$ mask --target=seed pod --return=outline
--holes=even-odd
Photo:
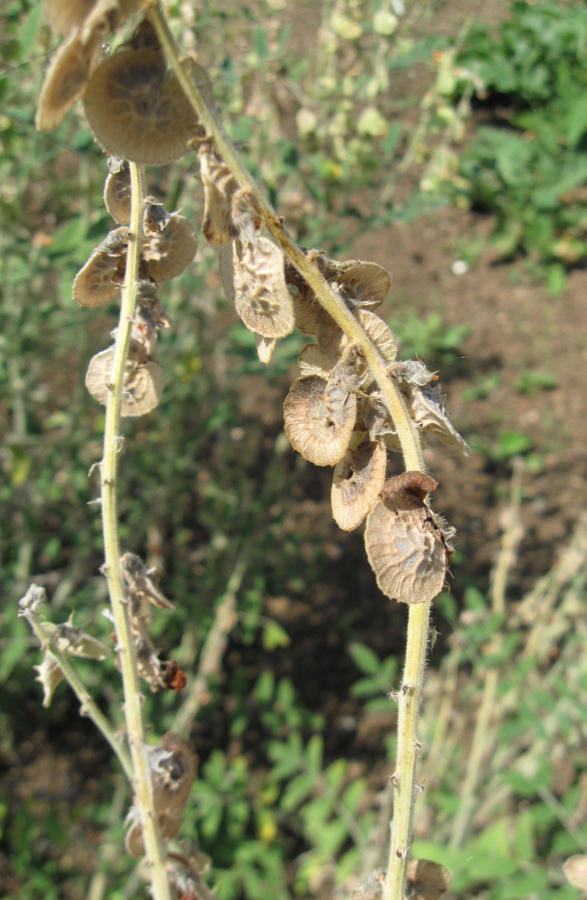
[[[233,198],[238,189],[238,183],[230,170],[216,152],[212,141],[203,141],[198,150],[198,155],[200,166],[200,175],[204,190],[204,212],[202,224],[202,231],[207,242],[213,245],[218,246],[229,243],[238,235],[238,229],[233,219]]]
[[[290,333],[294,326],[293,305],[285,284],[283,265],[283,254],[279,247],[266,238],[258,237],[247,248],[238,240],[222,249],[220,255],[221,278],[227,298],[233,301],[238,315],[249,330],[263,337],[271,339],[283,337]],[[232,257],[232,266],[228,263]]]
[[[166,71],[161,54],[156,50],[127,48],[116,52],[97,67],[90,80],[84,96],[84,111],[90,127],[99,143],[110,153],[138,163],[162,165],[180,157],[187,152],[188,141],[198,133],[199,122],[174,74]]]
[[[101,42],[101,36],[90,38],[85,44],[82,40],[80,32],[76,30],[66,42],[62,44],[53,58],[45,75],[37,109],[35,122],[38,130],[47,132],[55,129],[63,120],[66,114],[83,95],[91,75],[97,64]]]
[[[48,641],[58,650],[65,654],[92,659],[103,660],[111,656],[111,648],[102,642],[85,632],[81,626],[73,626],[73,612],[67,621],[58,625],[50,622],[39,623],[39,627]]]
[[[128,357],[125,368],[121,408],[121,414],[124,418],[144,415],[156,407],[160,401],[165,383],[161,367],[154,360],[144,364]],[[86,386],[94,398],[103,405],[106,405],[110,388],[114,348],[110,348],[94,356],[90,362],[85,380]]]
[[[389,290],[391,283],[391,275],[387,270],[375,263],[358,260],[352,260],[341,262],[329,259],[325,256],[320,256],[317,260],[318,267],[326,280],[336,285],[342,298],[351,310],[360,307],[371,310],[375,309],[383,301]]]
[[[349,444],[356,418],[356,395],[341,387],[339,383],[332,384],[328,381],[317,376],[311,376],[296,379],[284,403],[284,421],[286,433],[293,448],[312,463],[322,466],[335,465],[343,458]]]
[[[365,534],[365,547],[370,564],[376,576],[378,586],[385,596],[407,603],[419,603],[431,600],[442,590],[448,566],[448,552],[443,533],[439,527],[437,518],[422,501],[427,493],[435,488],[438,483],[421,473],[408,472],[387,481],[379,499],[368,516]]]
[[[131,207],[131,194],[130,171],[128,162],[117,157],[111,155],[108,159],[108,164],[110,171],[105,183],[104,194],[104,203],[109,213],[119,224],[128,225],[130,221]]]
[[[190,222],[183,216],[176,214],[171,215],[167,214],[167,221],[160,219],[161,226],[155,225],[156,218],[150,218],[151,224],[146,232],[141,251],[142,258],[147,262],[150,274],[154,281],[158,283],[172,279],[181,273],[193,261],[198,245],[196,232]],[[156,206],[151,205],[150,216],[155,216]]]
[[[94,36],[104,37],[116,31],[130,16],[144,8],[147,0],[97,0],[83,22],[81,31],[84,42]],[[152,30],[152,26],[148,23],[148,28]]]
[[[327,354],[321,347],[316,344],[307,344],[300,353],[298,359],[298,364],[302,376],[317,375],[327,380],[334,365],[334,359]]]
[[[255,334],[256,347],[259,360],[262,364],[267,365],[271,362],[277,343],[277,339],[266,338],[259,335]]]
[[[142,316],[147,312],[151,315],[158,329],[171,327],[171,320],[163,308],[157,293],[157,286],[149,281],[140,280],[138,284],[137,289],[137,308]]]
[[[333,517],[342,530],[352,531],[360,524],[376,502],[385,480],[387,456],[385,448],[381,441],[371,441],[367,436],[355,448],[349,447],[344,457],[334,468],[331,498]]]
[[[432,389],[431,384],[438,377],[429,371],[424,364],[416,360],[408,360],[398,364],[393,369],[392,373],[406,399],[411,416],[414,421],[421,429],[435,433],[444,443],[459,447],[466,455],[470,455],[470,449],[466,441],[457,431],[452,424],[446,411],[445,404],[446,398],[439,385]]]
[[[407,896],[412,900],[437,900],[450,888],[451,880],[449,873],[441,864],[424,859],[411,859],[407,867]]]
[[[94,251],[87,262],[78,273],[73,284],[73,297],[82,307],[93,308],[115,300],[119,294],[124,279],[128,241],[128,228],[122,227],[111,232],[103,242]]]
[[[43,4],[44,10],[52,28],[59,32],[68,34],[72,31],[80,27],[92,9],[96,4],[97,0],[43,0]]]

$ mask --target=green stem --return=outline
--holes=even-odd
[[[164,864],[164,852],[159,833],[157,816],[154,806],[151,777],[143,748],[146,741],[146,732],[143,719],[141,688],[122,575],[118,529],[117,498],[117,463],[121,446],[120,437],[121,405],[124,373],[130,339],[132,321],[135,312],[144,196],[144,179],[142,168],[130,162],[131,186],[131,216],[126,270],[114,354],[110,389],[106,409],[103,458],[100,466],[101,480],[102,515],[105,561],[104,572],[108,585],[116,633],[118,655],[121,669],[124,697],[124,710],[133,771],[133,789],[142,827],[153,897],[157,900],[172,900]]]

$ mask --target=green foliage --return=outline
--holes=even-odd
[[[441,313],[432,313],[425,320],[412,313],[408,313],[405,317],[389,320],[388,324],[399,341],[401,358],[419,358],[426,361],[429,366],[440,364],[444,367],[455,366],[461,357],[461,346],[471,329],[466,323],[452,326],[445,325]]]
[[[587,81],[583,49],[587,35],[587,11],[582,4],[568,4],[562,13],[559,4],[514,2],[510,18],[494,33],[479,24],[471,31],[456,59],[458,73],[469,72],[477,95],[485,109],[491,108],[496,124],[482,127],[461,157],[455,190],[477,208],[496,214],[497,222],[494,243],[501,256],[508,259],[520,251],[545,269],[552,294],[563,288],[564,267],[584,261],[586,254],[587,221],[581,189],[587,178],[587,106],[585,100]],[[457,94],[463,91],[465,82],[454,80]]]

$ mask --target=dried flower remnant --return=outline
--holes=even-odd
[[[164,838],[174,838],[180,830],[189,793],[197,772],[197,757],[190,742],[172,733],[167,733],[158,747],[144,747],[152,782],[155,808],[161,833]],[[137,809],[133,807],[130,812],[131,826],[126,836],[125,845],[130,855],[137,858],[145,854],[141,823],[138,819]]]
[[[108,156],[108,162],[109,174],[105,181],[104,194],[104,202],[107,210],[117,223],[124,225],[128,225],[130,221],[131,205],[131,195],[130,170],[128,162],[115,156]]]
[[[451,879],[447,870],[441,864],[425,859],[413,859],[408,863],[407,872],[406,897],[410,900],[437,900],[450,888]]]
[[[201,142],[198,153],[200,168],[200,175],[204,190],[204,212],[202,224],[202,231],[207,242],[212,245],[219,246],[230,243],[238,234],[238,228],[233,219],[233,198],[240,187],[233,174],[217,153],[211,140],[206,140]]]
[[[157,406],[163,393],[164,381],[162,370],[158,363],[152,360],[144,364],[130,357],[126,360],[123,382],[123,389],[121,407],[121,416],[126,417],[140,416],[149,412]],[[85,383],[92,396],[102,404],[106,405],[110,389],[114,346],[97,354],[91,359],[86,376]]]
[[[345,455],[355,425],[357,404],[355,393],[341,385],[337,379],[324,379],[318,376],[309,376],[296,379],[284,403],[284,421],[286,434],[295,450],[315,465],[326,466],[336,465]]]
[[[152,205],[145,215],[146,221],[144,226],[145,236],[141,248],[141,256],[148,263],[149,273],[154,281],[158,283],[173,279],[182,272],[193,261],[198,245],[196,232],[190,222],[182,215],[166,213],[166,220],[159,220],[160,225],[155,224],[158,220],[152,217],[157,207]]]
[[[331,498],[333,517],[342,530],[351,531],[358,527],[377,501],[378,496],[383,486],[385,479],[387,456],[386,449],[381,441],[372,441],[359,435],[360,443],[355,447],[350,446],[344,457],[334,468]]]
[[[94,308],[113,301],[118,297],[124,280],[129,233],[127,227],[121,227],[109,233],[107,237],[94,251],[87,262],[78,273],[73,284],[73,298],[82,306],[89,308]]]
[[[161,54],[158,50],[143,48],[137,50],[127,45],[102,62],[93,73],[84,95],[84,112],[89,125],[98,142],[110,153],[137,163],[161,165],[183,156],[187,151],[189,142],[199,131],[199,121],[174,74],[167,70]]]
[[[171,320],[164,309],[157,293],[157,286],[149,281],[139,281],[137,288],[137,308],[140,314],[143,315],[148,312],[152,317],[158,329],[171,327]]]
[[[435,489],[438,483],[420,472],[406,472],[387,481],[377,502],[368,516],[365,534],[365,545],[369,562],[375,574],[378,586],[385,596],[406,603],[421,603],[431,600],[442,590],[447,572],[449,556],[452,549],[450,543],[451,533],[442,531],[438,519],[423,502],[426,494]]]
[[[144,600],[145,600],[160,608],[168,610],[175,610],[175,605],[164,596],[152,579],[156,575],[154,568],[147,568],[138,555],[126,552],[121,558],[123,577],[129,593],[132,607],[137,603],[139,608]]]
[[[424,364],[417,360],[409,360],[396,364],[392,371],[392,376],[396,379],[399,388],[405,398],[413,420],[421,429],[435,433],[444,443],[459,447],[467,456],[470,452],[470,448],[464,438],[456,431],[449,418],[445,408],[445,402],[446,398],[439,385],[431,387],[432,382],[436,381],[438,376],[428,370]]]

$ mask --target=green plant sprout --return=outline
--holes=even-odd
[[[196,154],[204,190],[203,237],[218,250],[223,290],[255,341],[260,362],[269,364],[278,341],[297,329],[312,340],[299,353],[300,376],[294,382],[284,403],[285,432],[293,448],[312,463],[333,468],[332,509],[336,524],[348,532],[365,522],[365,552],[383,595],[409,606],[406,660],[397,699],[399,710],[393,813],[386,874],[373,875],[386,900],[404,900],[407,882],[435,881],[442,894],[449,886],[448,874],[427,860],[411,860],[418,728],[432,602],[443,588],[453,548],[454,529],[431,511],[428,498],[438,484],[425,470],[421,437],[426,431],[467,453],[467,444],[450,423],[436,376],[419,360],[398,361],[395,335],[375,312],[390,288],[390,273],[373,262],[329,260],[320,249],[302,250],[293,240],[225,132],[214,106],[209,76],[194,58],[181,54],[160,3],[149,0],[46,0],[45,8],[53,27],[67,35],[48,66],[35,119],[40,131],[54,130],[79,99],[95,139],[110,156],[103,202],[118,226],[94,249],[74,280],[73,297],[81,307],[96,308],[120,298],[120,315],[111,346],[91,359],[84,383],[105,410],[103,453],[98,470],[106,577],[114,629],[114,652],[122,677],[125,732],[122,738],[92,700],[67,657],[79,655],[99,659],[107,652],[79,627],[52,626],[42,618],[43,591],[33,584],[19,605],[46,652],[40,675],[49,700],[58,678],[65,677],[116,753],[134,794],[124,845],[131,856],[143,860],[140,870],[155,900],[212,897],[204,879],[206,863],[196,848],[179,853],[172,843],[182,827],[188,797],[197,772],[197,758],[187,736],[198,709],[201,687],[173,730],[154,743],[149,740],[141,683],[153,692],[182,690],[187,678],[174,660],[162,660],[151,633],[151,606],[170,616],[176,609],[156,584],[155,573],[131,552],[124,552],[118,509],[122,417],[143,417],[157,408],[163,393],[163,369],[155,359],[159,331],[172,325],[159,297],[160,286],[186,270],[195,256],[198,236],[190,222],[146,193],[146,169]],[[271,744],[275,781],[300,769],[285,791],[281,806],[291,811],[312,794],[301,817],[321,859],[334,857],[350,835],[358,851],[338,861],[344,874],[360,862],[366,826],[358,824],[361,783],[346,785],[347,764],[340,760],[322,770],[322,739],[317,734],[305,745]],[[223,601],[223,619],[210,639],[209,655],[216,660],[235,615],[234,600],[245,562],[241,563]],[[114,50],[103,51],[105,36],[116,35],[129,21],[135,27]],[[388,458],[400,452],[405,472],[387,479]],[[362,134],[374,133],[380,126],[373,111],[360,120]],[[380,14],[378,28],[388,28],[394,23]],[[211,832],[214,814],[202,825]],[[339,15],[338,30],[350,27]],[[284,640],[274,629],[270,641]],[[215,756],[208,766],[223,768]]]

